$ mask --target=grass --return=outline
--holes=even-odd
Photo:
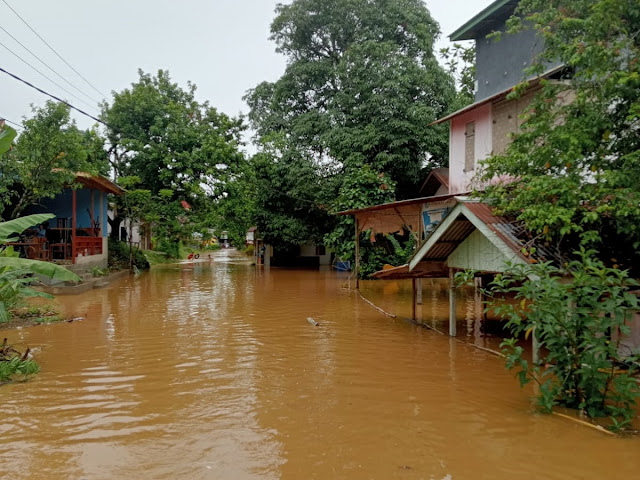
[[[149,262],[150,266],[161,264],[173,263],[176,261],[167,257],[166,253],[162,252],[147,250],[143,250],[143,253]]]

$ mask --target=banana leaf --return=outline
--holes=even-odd
[[[18,133],[11,127],[6,124],[0,132],[0,155],[10,150],[12,143]]]
[[[11,257],[0,257],[0,268],[5,266],[20,269],[29,269],[31,272],[39,274],[54,280],[62,282],[65,281],[78,282],[82,279],[78,275],[63,267],[54,263],[28,259]]]
[[[52,214],[35,214],[33,215],[29,215],[5,222],[0,222],[0,243],[4,243],[10,241],[14,241],[16,237],[12,237],[12,235],[21,233],[25,230],[31,227],[42,223],[56,216]]]

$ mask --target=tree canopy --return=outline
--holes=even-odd
[[[243,156],[239,151],[242,122],[217,111],[206,102],[198,102],[195,97],[196,86],[190,82],[185,89],[171,81],[168,72],[161,70],[154,76],[139,71],[139,80],[128,89],[114,93],[112,104],[104,104],[102,118],[107,124],[107,138],[111,165],[117,177],[135,175],[139,177],[141,186],[155,194],[164,189],[174,190],[177,195],[195,198],[201,195],[220,195],[220,182],[226,178],[242,160]]]
[[[248,92],[245,98],[251,109],[249,116],[258,144],[265,156],[256,158],[265,181],[280,188],[280,196],[288,196],[288,201],[278,201],[266,194],[257,211],[271,211],[272,216],[266,216],[259,223],[260,231],[271,228],[267,223],[275,216],[282,220],[278,237],[294,244],[309,240],[335,222],[327,220],[327,212],[346,205],[346,198],[339,199],[342,182],[360,174],[365,166],[373,175],[388,174],[397,188],[386,191],[389,198],[414,196],[423,167],[446,165],[448,138],[445,126],[428,126],[447,112],[455,98],[454,80],[437,62],[432,48],[440,30],[421,0],[296,0],[288,5],[279,5],[271,29],[271,38],[288,61],[285,73],[276,82],[264,82]],[[287,177],[282,173],[289,168],[288,176],[302,178],[306,191],[292,195],[295,188],[280,185]],[[352,181],[352,185],[366,186],[367,182]]]
[[[177,255],[179,242],[197,228],[196,224],[214,220],[211,214],[214,203],[227,198],[227,184],[235,181],[242,175],[245,159],[241,150],[241,134],[244,128],[242,119],[228,117],[205,102],[198,101],[195,96],[196,86],[190,82],[185,89],[172,81],[168,72],[161,70],[154,76],[140,71],[138,80],[130,88],[114,93],[113,102],[103,105],[102,119],[108,124],[106,131],[109,160],[115,176],[127,183],[131,191],[116,200],[116,216],[109,220],[116,235],[123,217],[128,216],[140,220],[152,221],[155,225],[154,234],[159,245],[173,255]]]

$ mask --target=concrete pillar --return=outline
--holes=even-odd
[[[265,243],[264,260],[264,265],[265,269],[270,267],[271,247],[270,245],[266,244]]]
[[[539,343],[536,336],[536,331],[535,327],[534,327],[531,333],[532,339],[532,362],[535,364],[539,362]]]

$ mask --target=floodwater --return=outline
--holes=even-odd
[[[616,438],[562,418],[534,413],[530,390],[522,390],[498,357],[441,334],[380,314],[347,288],[347,274],[324,271],[257,271],[237,252],[222,251],[209,263],[158,267],[149,273],[116,281],[108,287],[77,296],[58,297],[68,315],[87,317],[83,321],[0,332],[13,343],[34,348],[43,372],[27,383],[1,386],[0,477],[10,479],[428,479],[638,479],[640,468],[640,438]],[[386,310],[407,316],[408,282],[365,282],[362,292]],[[442,326],[447,315],[446,286],[426,285],[421,317],[432,326]],[[472,342],[485,341],[474,317],[478,313],[474,301],[460,301],[459,336]],[[306,317],[313,317],[321,326],[311,326]]]

